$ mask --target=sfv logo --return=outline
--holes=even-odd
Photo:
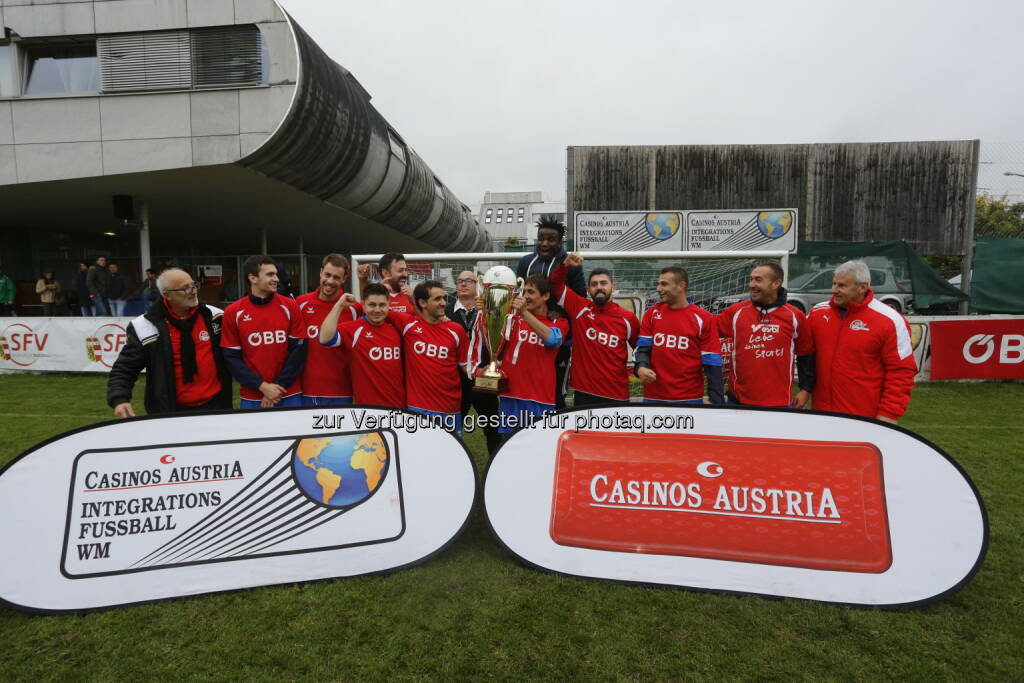
[[[972,364],[981,364],[990,360],[994,354],[997,346],[994,334],[976,334],[967,339],[962,349],[964,360]],[[1012,334],[1001,335],[999,345],[999,364],[1016,364],[1024,362],[1024,335]],[[976,353],[973,347],[980,347],[980,353]]]

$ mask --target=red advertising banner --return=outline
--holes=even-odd
[[[956,379],[1024,379],[1024,319],[975,319],[956,321],[934,321],[930,323],[931,333],[931,378],[935,380]]]
[[[639,450],[637,435],[629,433],[566,432],[559,441],[550,534],[557,544],[617,551],[691,556],[828,570],[880,573],[892,563],[880,452],[873,444],[864,443],[671,434],[647,434]]]

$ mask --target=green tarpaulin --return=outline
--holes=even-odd
[[[971,307],[973,311],[984,313],[1002,313],[1017,314],[1024,313],[1024,239],[980,237],[976,244],[973,265],[973,273],[970,285]]]

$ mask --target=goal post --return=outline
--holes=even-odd
[[[687,270],[689,278],[688,297],[692,302],[709,309],[720,308],[724,300],[746,295],[750,271],[756,263],[768,260],[778,261],[788,277],[789,251],[583,251],[585,277],[593,268],[602,267],[610,270],[619,293],[616,298],[638,298],[645,302],[655,293],[661,268],[678,265]],[[481,274],[494,265],[506,264],[515,269],[515,265],[527,252],[491,252],[487,253],[405,253],[406,261],[410,269],[410,284],[429,279],[440,280],[447,290],[454,290],[454,280],[460,270],[469,269]],[[361,254],[352,256],[351,292],[358,298],[360,294],[356,272],[360,264],[378,262],[383,254]],[[638,316],[643,312],[642,308],[636,312]]]

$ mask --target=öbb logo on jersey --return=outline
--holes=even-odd
[[[518,333],[518,341],[521,343],[525,343],[535,345],[541,345],[542,342],[539,336],[533,330],[520,329]]]
[[[891,563],[880,454],[871,444],[818,442],[670,434],[647,435],[641,442],[634,434],[585,432],[562,435],[557,456],[551,534],[556,543],[597,549],[690,556],[843,571],[883,572]],[[766,533],[765,524],[784,526],[784,533]]]
[[[7,326],[0,335],[0,360],[7,361],[21,367],[28,367],[34,364],[45,352],[49,337],[49,333],[39,334],[29,325],[22,323],[14,323]]]
[[[587,329],[585,334],[588,339],[596,341],[600,344],[612,348],[618,348],[622,343],[622,338],[616,335],[597,331],[595,328],[591,327]]]
[[[287,333],[283,330],[265,330],[260,332],[254,332],[248,335],[247,340],[250,346],[255,346],[277,344],[283,344],[287,343]]]
[[[996,335],[990,334],[975,334],[966,340],[962,350],[964,360],[972,364],[982,364],[990,360],[994,355],[998,346],[998,363],[1005,364],[1018,364],[1024,362],[1024,335],[1016,334],[1008,334],[1000,335],[998,345],[996,341]]]
[[[416,341],[413,345],[413,349],[415,353],[432,358],[445,359],[449,359],[449,348],[447,347],[421,341]]]
[[[689,338],[681,335],[674,335],[662,333],[656,333],[653,338],[653,345],[657,347],[662,347],[670,349],[689,349]]]
[[[401,357],[401,351],[400,347],[374,347],[370,349],[368,354],[371,360],[376,361],[388,361],[399,360]]]

